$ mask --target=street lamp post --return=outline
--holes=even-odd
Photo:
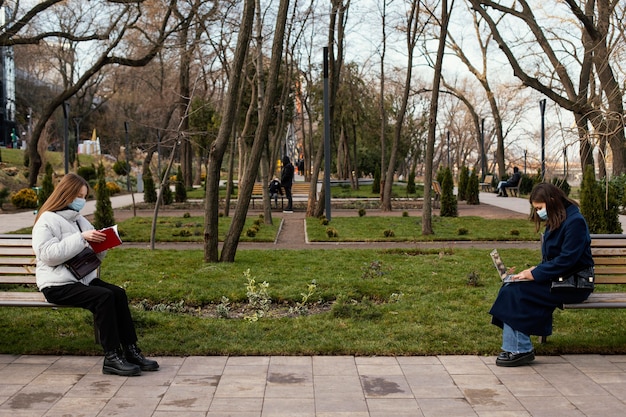
[[[542,181],[545,181],[545,115],[546,99],[541,99],[539,103],[541,115],[541,177]]]
[[[69,117],[70,107],[69,102],[65,101],[63,104],[64,124],[64,170],[65,174],[69,174],[69,121],[68,123]]]
[[[481,147],[481,167],[483,182],[486,175],[486,168],[484,140],[484,130],[485,120],[483,117],[481,120],[480,145]]]
[[[75,141],[76,146],[74,150],[75,154],[75,159],[78,154],[79,139],[80,133],[80,124],[83,118],[79,117],[74,117],[73,120],[74,121],[76,126]]]

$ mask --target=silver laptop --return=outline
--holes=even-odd
[[[497,249],[494,249],[490,254],[493,261],[494,265],[498,272],[501,279],[504,283],[513,281],[512,278],[513,275],[508,273],[506,268],[501,259]]]

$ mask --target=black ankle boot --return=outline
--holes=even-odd
[[[155,371],[159,369],[159,365],[156,361],[145,358],[141,351],[135,344],[132,344],[124,347],[124,352],[126,360],[132,364],[138,365],[142,371]]]
[[[140,375],[141,371],[140,367],[134,364],[128,362],[121,353],[117,350],[105,352],[105,356],[103,366],[103,374],[111,374],[123,376],[133,376]]]

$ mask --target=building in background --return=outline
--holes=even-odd
[[[13,51],[12,46],[0,46],[0,146],[11,147],[16,147],[19,135],[16,129],[15,117],[16,113],[15,86],[15,69]],[[11,9],[2,5],[0,8],[0,27],[3,27],[10,18]]]

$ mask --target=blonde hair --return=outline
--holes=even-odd
[[[49,211],[57,211],[66,208],[80,193],[82,187],[86,187],[89,191],[89,184],[85,179],[74,173],[70,173],[65,175],[39,210],[35,219],[35,223],[38,220],[42,213]]]

